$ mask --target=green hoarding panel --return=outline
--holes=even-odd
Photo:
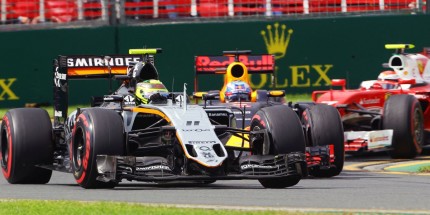
[[[33,102],[52,102],[52,59],[58,55],[83,54],[126,54],[130,48],[163,48],[163,53],[156,56],[156,63],[162,80],[169,89],[181,91],[183,83],[193,86],[194,74],[194,55],[219,55],[225,50],[252,50],[254,54],[269,53],[276,55],[276,82],[272,84],[269,75],[252,75],[252,87],[285,89],[287,93],[309,93],[313,90],[328,89],[331,78],[348,78],[348,87],[357,87],[362,80],[375,79],[383,69],[382,64],[388,61],[392,51],[384,48],[385,43],[413,43],[417,47],[410,52],[420,52],[422,47],[430,45],[430,41],[426,35],[430,35],[430,16],[423,15],[411,16],[404,16],[385,16],[338,18],[252,21],[180,23],[151,25],[71,29],[64,29],[10,32],[1,32],[0,37],[2,43],[0,55],[0,107],[16,107]],[[72,81],[70,87],[71,103],[88,103],[90,95],[101,95],[108,91],[108,81]],[[222,87],[222,77],[218,74],[199,77],[199,90],[219,89]],[[187,87],[190,94],[194,87]]]
[[[256,53],[270,53],[276,55],[276,83],[272,83],[269,75],[254,75],[251,82],[255,88],[273,88],[284,89],[289,93],[297,93],[310,92],[317,89],[327,89],[331,78],[348,78],[348,85],[356,88],[363,79],[375,79],[382,69],[382,63],[386,62],[393,51],[384,49],[384,43],[415,43],[417,48],[413,51],[420,51],[421,46],[430,45],[426,37],[430,32],[430,26],[424,23],[430,22],[430,16],[379,16],[377,17],[365,17],[289,20],[266,21],[216,22],[200,24],[194,23],[182,24],[124,27],[119,30],[120,45],[119,49],[123,52],[130,47],[140,47],[145,45],[149,47],[163,47],[165,51],[158,59],[158,66],[161,72],[161,76],[165,82],[170,82],[174,78],[176,83],[186,82],[191,85],[194,77],[193,63],[193,55],[219,55],[224,50],[249,49]],[[199,83],[200,90],[221,89],[222,78],[202,77]]]
[[[21,107],[26,103],[52,103],[53,93],[53,75],[52,62],[55,57],[59,55],[86,54],[104,54],[115,53],[115,44],[114,29],[110,27],[94,28],[64,29],[44,30],[5,32],[0,32],[0,41],[2,41],[0,56],[0,107]],[[89,97],[85,98],[82,95],[85,91],[95,89],[88,82],[71,83],[71,91],[77,91],[77,94],[72,93],[70,99],[75,102],[81,103],[82,102],[89,103]]]

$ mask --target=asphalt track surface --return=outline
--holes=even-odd
[[[11,185],[0,176],[0,199],[36,199],[53,200],[110,201],[133,202],[155,204],[196,205],[238,207],[261,207],[278,208],[323,209],[384,210],[406,212],[422,212],[430,214],[430,176],[410,174],[391,174],[370,172],[366,170],[344,170],[338,177],[323,179],[308,178],[300,181],[298,185],[285,189],[265,189],[256,181],[249,180],[235,181],[219,181],[209,185],[185,183],[167,184],[159,185],[151,183],[136,183],[124,182],[114,189],[100,190],[86,190],[76,185],[72,175],[64,173],[54,172],[50,182],[46,185]],[[346,167],[370,160],[366,158],[354,158],[346,163]],[[386,160],[390,158],[382,156],[372,160]]]

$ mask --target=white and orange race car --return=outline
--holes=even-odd
[[[218,180],[258,180],[265,188],[283,188],[296,185],[307,173],[305,150],[305,140],[300,122],[288,107],[279,106],[262,110],[255,116],[250,130],[236,128],[233,114],[230,109],[220,108],[208,108],[188,103],[185,85],[183,92],[168,92],[158,78],[158,73],[153,63],[155,54],[160,52],[159,48],[130,50],[130,55],[89,56],[60,56],[54,60],[54,106],[55,115],[53,124],[46,110],[35,108],[19,108],[9,110],[3,118],[0,129],[1,169],[6,180],[12,184],[43,184],[49,182],[53,170],[71,173],[79,185],[84,188],[113,188],[123,180],[151,182],[186,181],[197,183],[212,183]],[[68,104],[69,82],[75,79],[93,79],[96,78],[118,79],[122,84],[117,90],[93,101],[92,107],[82,107],[68,114]],[[249,142],[251,147],[231,147],[226,144],[226,139],[230,136],[236,136]],[[252,154],[234,153],[238,151],[252,151]],[[288,128],[290,133],[283,132],[283,128]],[[260,125],[274,125],[268,128]],[[285,113],[280,118],[277,113]]]

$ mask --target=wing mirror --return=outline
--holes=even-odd
[[[338,86],[342,87],[342,90],[345,90],[346,88],[346,80],[344,79],[332,79],[331,81],[331,85],[334,86]]]
[[[213,92],[215,93],[211,93],[203,94],[202,98],[204,98],[202,99],[206,101],[209,100],[219,100],[220,96],[219,92]]]
[[[205,94],[207,94],[207,92],[194,92],[193,94],[193,98],[202,99]]]
[[[271,91],[270,91],[266,94],[268,94],[268,97],[284,97],[285,95],[285,91],[283,90],[273,90]]]

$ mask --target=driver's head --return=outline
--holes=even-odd
[[[383,81],[398,81],[400,77],[396,73],[396,72],[388,70],[386,71],[381,72],[378,76],[378,80]]]
[[[242,101],[250,101],[251,88],[250,87],[248,84],[242,81],[233,81],[229,83],[228,83],[226,87],[225,95],[225,99],[227,102]]]
[[[149,79],[151,80],[146,80],[137,84],[135,94],[136,98],[136,102],[139,104],[147,104],[151,102],[158,102],[162,100],[166,100],[166,96],[168,92],[168,91],[161,81],[153,79]]]

